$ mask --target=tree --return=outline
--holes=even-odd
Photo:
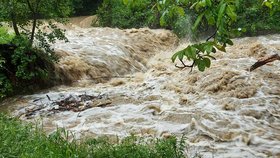
[[[72,12],[72,0],[0,0],[0,22],[4,22],[2,25],[10,24],[13,28],[15,34],[10,34],[4,27],[0,28],[0,99],[17,91],[21,94],[24,90],[29,92],[37,88],[45,86],[54,84],[48,79],[54,76],[49,74],[53,74],[53,69],[52,50],[49,43],[53,43],[57,40],[67,40],[62,29],[58,28],[55,24],[55,22],[64,22],[66,17]]]
[[[66,17],[73,11],[72,4],[72,0],[0,0],[0,21],[5,22],[11,23],[14,30],[15,35],[18,36],[22,35],[26,36],[29,40],[30,45],[34,45],[34,40],[37,40],[37,46],[45,49],[45,51],[51,51],[49,43],[54,43],[56,39],[62,40],[66,40],[66,37],[64,35],[63,30],[59,29],[55,24],[54,26],[53,20],[60,22],[64,22]],[[40,27],[46,22],[48,22],[48,26],[44,27],[49,29],[48,33],[41,30]],[[38,20],[43,19],[45,20]]]

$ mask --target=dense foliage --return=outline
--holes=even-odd
[[[47,72],[53,72],[53,65],[51,57],[45,53],[43,51],[30,46],[29,41],[25,36],[15,36],[11,34],[7,33],[7,31],[4,27],[0,28],[0,63],[0,98],[1,98],[14,93],[22,93],[25,91],[29,91],[36,88],[41,88],[46,87],[51,85],[51,82],[47,81],[49,77]]]
[[[117,158],[172,158],[183,158],[185,144],[183,138],[179,143],[175,137],[171,137],[167,139],[156,139],[148,141],[144,141],[143,139],[132,136],[126,138],[115,143],[111,143],[108,138],[90,139],[79,143],[74,140],[70,141],[69,140],[72,135],[68,132],[62,129],[59,129],[48,137],[40,128],[34,128],[29,125],[24,125],[18,120],[0,114],[0,157],[30,157],[28,158],[51,157],[61,158],[76,157],[83,158],[83,157],[106,158],[112,157]]]
[[[238,15],[236,24],[233,25],[236,27],[241,27],[245,29],[246,29],[246,33],[243,34],[246,35],[251,35],[249,36],[261,34],[270,33],[280,32],[280,20],[276,20],[276,19],[280,19],[280,13],[277,9],[277,5],[272,7],[268,0],[263,4],[261,0],[258,0],[258,3],[256,3],[256,0],[240,0],[239,3],[237,11],[237,15]],[[270,7],[264,7],[263,5],[265,4],[269,6]]]
[[[64,18],[68,16],[73,11],[72,0],[5,0],[0,0],[0,22],[4,22],[2,25],[10,24],[14,30],[14,34],[9,34],[7,29],[6,31],[3,26],[0,31],[1,36],[0,63],[0,99],[12,93],[17,89],[17,92],[24,92],[37,83],[41,83],[43,88],[49,84],[44,82],[49,72],[53,72],[52,65],[53,53],[50,44],[55,42],[57,40],[67,40],[62,29],[58,28],[54,21],[59,22],[64,22]]]
[[[30,45],[34,45],[34,40],[36,40],[36,45],[43,48],[47,51],[50,51],[49,43],[53,43],[57,39],[62,40],[66,39],[63,33],[63,30],[59,29],[56,25],[53,24],[53,19],[59,22],[63,22],[62,18],[66,17],[73,11],[72,4],[72,0],[24,0],[26,1],[18,0],[0,0],[0,22],[11,22],[16,36],[26,36],[29,40]],[[40,19],[44,19],[46,21],[38,20]],[[41,27],[46,24],[47,23],[46,27]],[[45,30],[43,31],[44,28],[49,30],[47,31]]]
[[[161,17],[162,12],[155,8],[161,7],[165,7],[160,5],[156,6],[153,0],[136,0],[131,3],[131,1],[115,0],[116,1],[104,0],[102,4],[99,8],[97,12],[100,22],[101,26],[115,27],[122,28],[138,28],[142,27],[159,28],[163,28],[172,29],[178,36],[183,37],[188,33],[190,33],[188,27],[191,26],[191,19],[190,15],[188,16],[179,16],[176,14],[166,14],[164,21]],[[174,4],[171,9],[175,12],[181,13],[185,10],[176,10],[178,9]]]
[[[141,27],[160,28],[165,28],[173,30],[179,37],[192,36],[193,38],[195,34],[206,34],[200,32],[208,32],[216,28],[212,26],[214,21],[212,12],[219,12],[212,7],[217,6],[221,1],[214,1],[204,0],[200,1],[182,0],[175,1],[169,0],[157,0],[159,1],[151,0],[142,1],[138,0],[118,0],[114,1],[104,0],[97,13],[99,17],[101,26],[124,28],[137,28]],[[233,1],[225,1],[222,3],[228,3],[235,4],[229,6],[225,14],[226,15],[230,12],[235,13],[235,19],[234,23],[231,27],[235,29],[241,28],[248,31],[242,35],[254,35],[262,33],[276,32],[280,30],[280,21],[274,19],[279,19],[280,14],[277,8],[279,8],[273,0],[264,2],[269,7],[265,8],[262,0],[254,1],[256,0],[235,0]],[[209,11],[204,12],[204,8]],[[195,20],[200,18],[199,22]],[[271,13],[273,9],[274,14]],[[211,7],[208,7],[210,3]],[[206,15],[205,17],[200,15]],[[192,30],[192,26],[194,26]]]
[[[154,12],[150,9],[148,9],[152,7],[152,4],[150,0],[138,0],[132,5],[128,6],[124,4],[122,0],[104,0],[97,12],[99,19],[100,24],[101,26],[105,26],[123,28],[129,28],[150,27],[154,27],[156,19],[157,17],[154,16]]]
[[[72,15],[73,16],[83,16],[96,14],[96,12],[99,6],[102,2],[102,0],[73,0],[73,7],[74,11]]]

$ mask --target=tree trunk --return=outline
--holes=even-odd
[[[14,13],[11,13],[11,16],[13,28],[16,35],[16,36],[20,36],[19,30],[17,24],[16,19]]]
[[[38,11],[40,4],[41,0],[34,1],[37,2],[34,4],[37,4],[33,6],[33,8],[29,0],[26,0],[27,3],[29,8],[33,15],[33,19],[32,28],[30,40],[31,46],[33,43],[35,34],[37,22],[38,14],[39,14]]]
[[[33,15],[33,19],[32,30],[30,40],[31,46],[33,44],[35,33],[37,22],[37,18],[36,14]]]

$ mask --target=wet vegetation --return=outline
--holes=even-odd
[[[54,59],[43,51],[39,49],[29,46],[29,40],[23,36],[15,36],[11,34],[8,34],[6,28],[0,28],[0,36],[4,37],[0,42],[0,73],[0,88],[1,86],[0,94],[0,98],[11,95],[16,94],[20,94],[30,92],[44,88],[54,85],[55,78],[54,71]]]
[[[166,139],[158,139],[146,140],[134,136],[130,136],[120,140],[113,141],[106,137],[94,139],[89,139],[79,142],[75,140],[69,141],[72,136],[71,133],[63,129],[59,129],[55,132],[47,136],[38,126],[35,127],[24,123],[15,119],[0,114],[0,157],[26,157],[33,158],[44,157],[48,158],[49,157],[64,158],[77,157],[81,158],[86,157],[103,158],[107,157],[122,158],[126,157],[129,158],[171,158],[169,157],[178,158],[184,158],[184,149],[185,145],[184,140],[178,141],[174,136]]]
[[[195,21],[203,11],[197,12],[191,7],[177,8],[186,5],[186,3],[194,4],[193,2],[185,1],[184,0],[176,2],[168,1],[164,3],[156,3],[152,0],[141,1],[137,0],[127,2],[134,3],[127,5],[121,0],[112,1],[104,0],[102,4],[99,7],[97,11],[101,26],[124,28],[137,28],[141,27],[160,28],[165,28],[173,30],[179,37],[191,36],[195,36],[191,34],[201,34],[201,32],[206,32],[213,31],[213,27],[208,24],[207,20],[214,20],[210,16],[201,21],[202,25],[198,26],[200,28],[197,31],[189,29],[194,25]],[[235,2],[236,8],[232,11],[236,12],[236,20],[233,26],[234,29],[240,28],[244,29],[243,36],[254,35],[276,32],[280,32],[280,24],[279,20],[280,12],[275,12],[272,14],[269,8],[265,7],[261,1],[256,2],[255,0],[240,0]],[[203,6],[209,4],[209,1],[197,1]],[[196,9],[200,7],[197,5]]]

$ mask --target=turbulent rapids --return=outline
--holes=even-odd
[[[184,134],[188,145],[186,151],[188,156],[200,155],[204,157],[280,157],[280,62],[274,62],[259,68],[252,72],[247,70],[260,58],[280,52],[280,35],[272,35],[235,39],[235,45],[228,48],[227,53],[218,52],[215,56],[217,60],[213,61],[211,68],[202,73],[195,69],[191,72],[187,69],[181,70],[175,67],[170,58],[175,51],[184,48],[188,43],[178,43],[178,39],[169,31],[165,30],[135,29],[123,30],[108,28],[83,28],[73,25],[68,27],[66,33],[69,43],[58,43],[53,46],[60,57],[56,70],[62,77],[74,83],[70,86],[60,86],[32,95],[15,97],[4,101],[1,109],[7,108],[15,116],[27,121],[36,122],[42,122],[44,129],[50,133],[58,127],[64,127],[74,133],[77,138],[92,137],[104,135],[111,137],[122,137],[132,134],[155,137],[167,137],[173,134],[180,137]]]

